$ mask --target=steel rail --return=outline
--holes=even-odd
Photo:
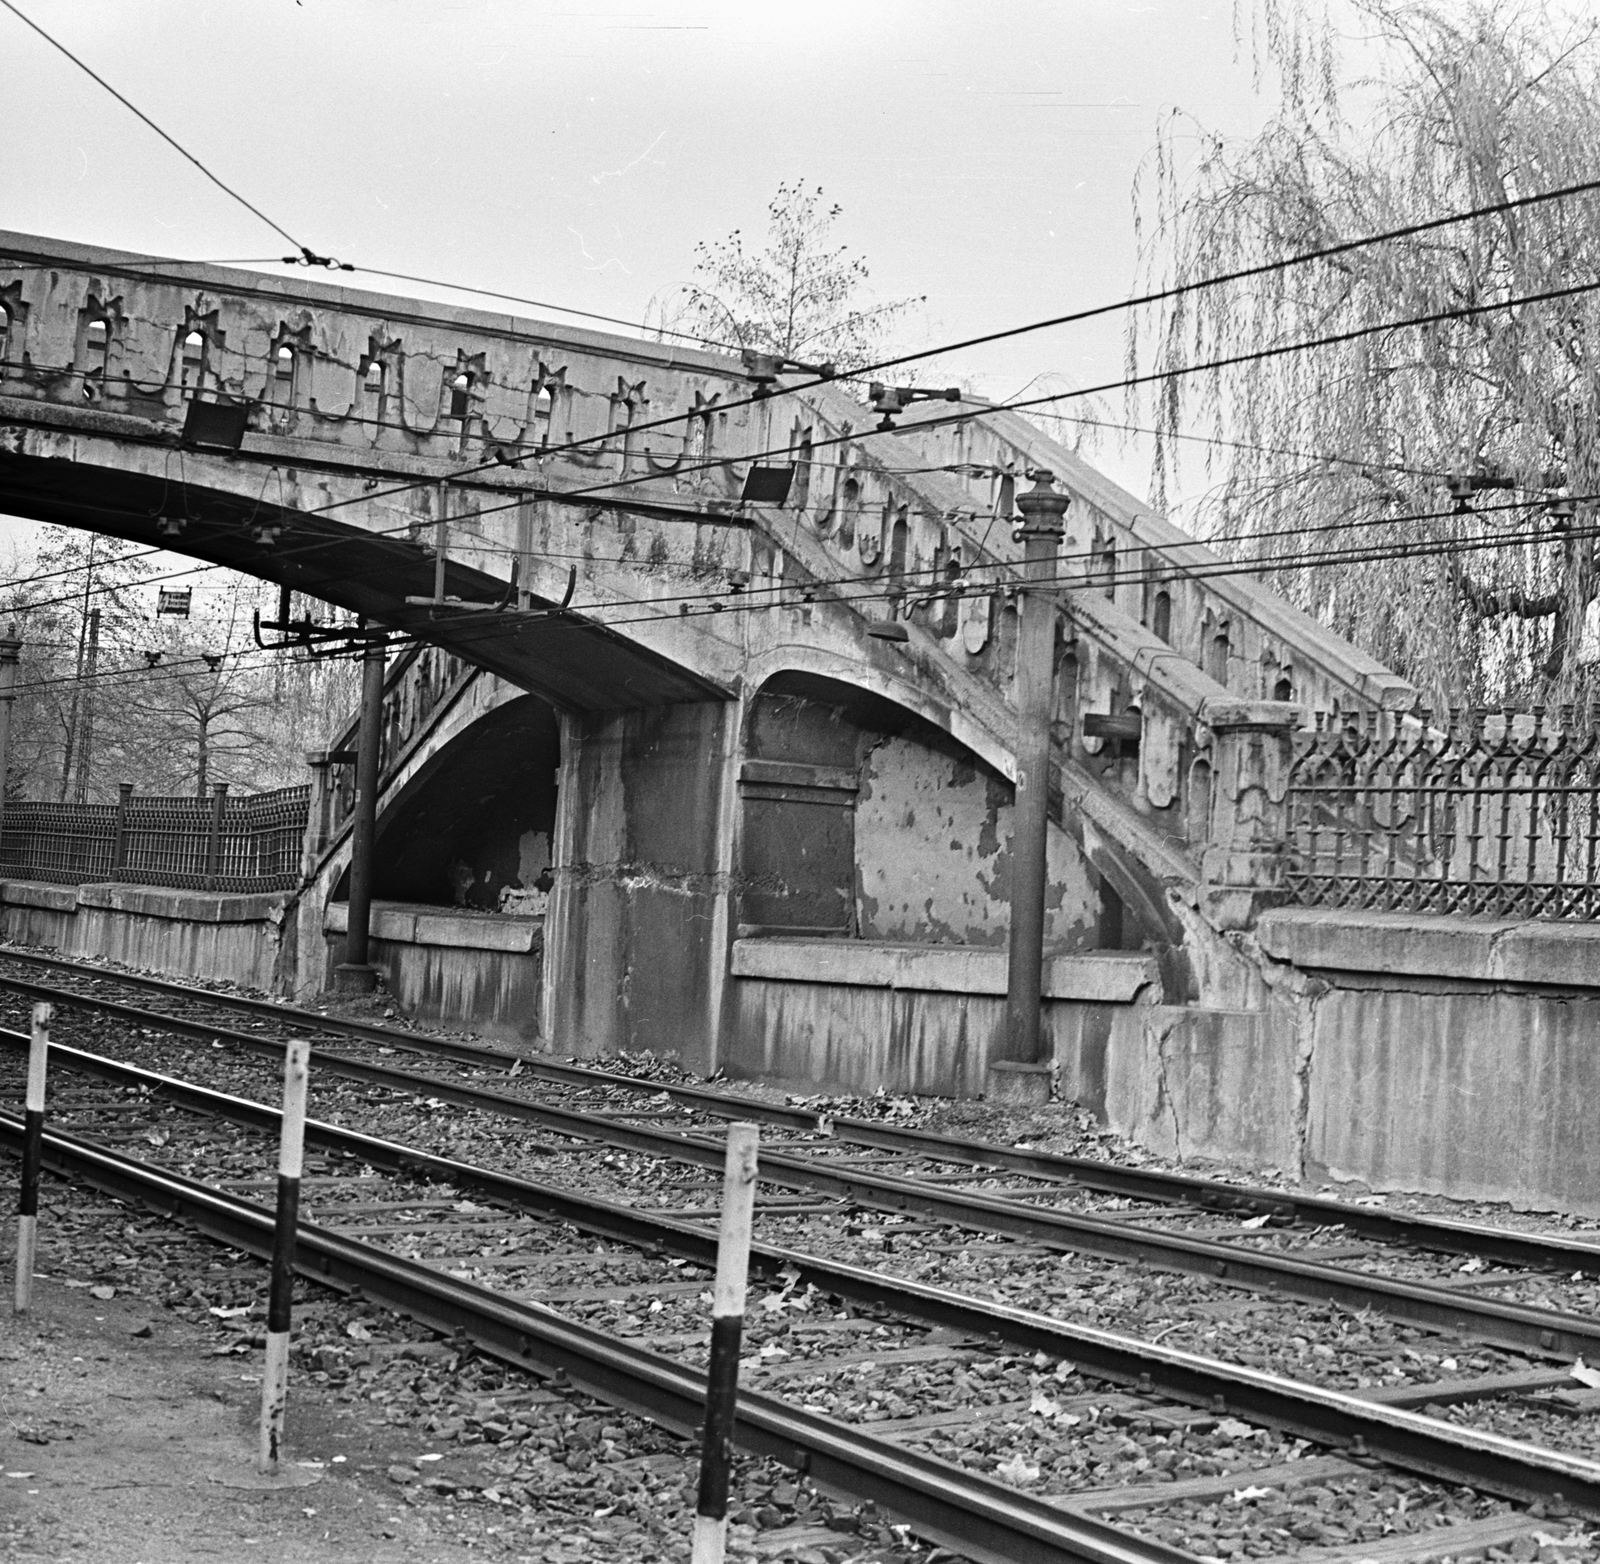
[[[1325,1388],[1149,1342],[758,1241],[752,1248],[752,1267],[762,1276],[793,1279],[857,1304],[1073,1361],[1096,1377],[1223,1413],[1237,1414],[1325,1446],[1361,1451],[1422,1475],[1526,1500],[1556,1498],[1600,1509],[1600,1466]],[[305,1131],[311,1143],[360,1158],[364,1163],[474,1191],[506,1207],[539,1215],[656,1254],[672,1253],[709,1269],[716,1263],[716,1238],[709,1229],[579,1192],[462,1162],[310,1118]],[[279,1109],[63,1045],[52,1045],[56,1065],[151,1093],[178,1106],[275,1134]]]
[[[1196,1564],[1195,1555],[1011,1489],[939,1459],[906,1450],[834,1420],[754,1392],[740,1391],[734,1442],[754,1455],[776,1458],[835,1494],[874,1503],[903,1518],[918,1535],[989,1564]],[[669,1359],[549,1311],[532,1307],[308,1222],[299,1228],[296,1269],[302,1276],[361,1295],[446,1333],[464,1332],[481,1350],[516,1367],[562,1373],[583,1391],[692,1437],[699,1425],[705,1400],[705,1376]],[[54,1171],[185,1221],[215,1239],[264,1258],[272,1249],[273,1213],[258,1205],[61,1132],[45,1133],[45,1165]],[[9,1151],[21,1146],[21,1125],[15,1114],[0,1112],[0,1136]]]
[[[840,1142],[905,1153],[944,1162],[999,1168],[1027,1176],[1073,1183],[1100,1193],[1155,1202],[1182,1202],[1210,1211],[1270,1213],[1312,1226],[1338,1226],[1370,1240],[1478,1257],[1511,1268],[1600,1275],[1600,1245],[1555,1234],[1532,1234],[1431,1216],[1395,1213],[1333,1199],[1158,1170],[1130,1168],[1082,1157],[1006,1146],[757,1101],[705,1088],[650,1081],[553,1060],[535,1054],[423,1035],[242,996],[225,995],[141,974],[126,974],[60,958],[0,947],[0,957],[227,1009],[467,1065],[500,1069],[516,1062],[524,1073],[560,1084],[659,1095],[715,1117],[752,1119],[800,1132],[827,1132]],[[175,1024],[178,1019],[111,1000],[35,984],[0,973],[0,986],[54,1001],[98,1007],[144,1024]],[[225,1039],[243,1036],[218,1026],[206,1035]]]
[[[1382,1312],[1391,1318],[1438,1331],[1457,1332],[1516,1351],[1561,1359],[1600,1355],[1600,1319],[1468,1295],[1458,1291],[1181,1234],[1155,1231],[1107,1218],[1067,1213],[995,1194],[955,1190],[901,1176],[837,1167],[770,1149],[762,1157],[762,1180],[787,1187],[815,1190],[870,1208],[926,1216],[951,1225],[1196,1275],[1262,1292]],[[642,1127],[430,1076],[418,1075],[313,1047],[313,1065],[326,1073],[540,1125],[566,1137],[718,1170],[725,1153],[719,1141],[690,1133]],[[284,1043],[103,1001],[93,1002],[170,1031],[226,1042],[278,1061]],[[16,1047],[22,1035],[2,1028],[0,1033]]]

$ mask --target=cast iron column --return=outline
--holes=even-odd
[[[376,972],[369,962],[369,933],[372,886],[373,845],[379,774],[379,754],[384,676],[384,644],[378,631],[372,630],[363,655],[363,680],[359,722],[348,902],[348,917],[345,962],[337,969],[337,988],[344,993],[370,993],[376,985]]]
[[[1005,1058],[1022,1063],[1039,1063],[1045,899],[1047,884],[1047,810],[1054,689],[1054,644],[1059,586],[1055,578],[1069,496],[1054,492],[1050,472],[1030,472],[1036,487],[1017,498],[1024,549],[1014,684],[1017,712],[1016,779],[1012,849],[1010,928]]]

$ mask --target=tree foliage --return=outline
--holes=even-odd
[[[1442,228],[1233,284],[1184,293],[1129,330],[1130,367],[1165,371],[1309,339],[1344,336],[1343,342],[1160,382],[1152,500],[1161,504],[1177,470],[1180,434],[1212,437],[1198,526],[1295,601],[1414,681],[1432,706],[1589,700],[1596,577],[1592,533],[1600,517],[1600,295],[1590,293],[1505,308],[1481,308],[1600,279],[1600,201],[1585,195]],[[1432,218],[1580,182],[1600,170],[1600,94],[1596,24],[1581,13],[1476,0],[1351,0],[1381,58],[1376,72],[1342,81],[1329,29],[1291,0],[1257,10],[1258,47],[1283,84],[1279,116],[1243,145],[1202,133],[1196,154],[1181,117],[1166,122],[1150,182],[1141,193],[1145,284],[1183,284]],[[1474,514],[1456,515],[1446,488],[1451,476],[1475,476]],[[1403,559],[1356,560],[1375,543],[1400,545]],[[1427,325],[1369,329],[1417,317],[1442,317]],[[1571,522],[1550,500],[1574,499]]]
[[[139,794],[201,794],[220,781],[239,793],[263,791],[305,780],[304,749],[327,739],[345,721],[358,698],[357,674],[343,662],[307,663],[256,649],[249,627],[255,609],[273,617],[277,588],[239,573],[211,569],[199,577],[189,618],[156,616],[157,564],[145,550],[89,533],[47,526],[36,543],[13,547],[6,574],[13,583],[0,599],[0,624],[12,625],[22,641],[7,782],[9,796],[42,799],[75,798],[80,781],[90,802],[113,801],[120,782],[132,783]],[[98,662],[91,679],[85,651],[89,614],[100,611]]]
[[[833,229],[843,210],[837,203],[825,203],[823,189],[797,181],[781,184],[768,206],[767,233],[756,249],[737,228],[724,239],[695,245],[695,279],[681,289],[676,303],[665,312],[678,329],[690,329],[710,340],[810,363],[829,361],[845,371],[877,359],[887,332],[920,300],[911,297],[869,307],[860,301],[870,279],[866,261],[835,240]]]

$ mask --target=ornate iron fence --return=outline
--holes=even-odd
[[[1446,731],[1432,727],[1430,712],[1413,718],[1319,719],[1315,733],[1304,737],[1289,773],[1285,885],[1299,904],[1477,916],[1594,919],[1600,908],[1600,708],[1580,730],[1566,706],[1551,726],[1542,707],[1527,714],[1452,711]]]
[[[230,798],[225,784],[214,788],[211,798],[135,796],[126,784],[117,805],[77,805],[8,801],[0,831],[0,875],[61,883],[124,882],[241,893],[291,889],[299,884],[301,856],[309,808],[310,785],[303,784],[266,793]]]

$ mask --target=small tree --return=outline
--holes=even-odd
[[[139,588],[151,572],[148,551],[118,540],[48,525],[28,547],[12,546],[7,574],[11,582],[0,599],[0,622],[14,625],[24,644],[19,669],[9,784],[22,796],[66,798],[75,771],[92,783],[100,777],[99,754],[84,755],[85,730],[94,724],[97,752],[106,733],[104,692],[144,632]],[[90,618],[97,608],[100,612],[98,662],[91,682],[87,665]]]
[[[660,312],[664,326],[692,330],[706,338],[803,362],[832,361],[842,372],[880,358],[885,333],[921,299],[912,296],[869,308],[858,303],[870,275],[865,261],[834,242],[833,229],[843,210],[838,204],[825,204],[823,190],[798,181],[780,184],[768,207],[768,225],[764,249],[747,249],[744,235],[737,228],[724,239],[695,245],[695,281],[683,286]]]
[[[273,670],[263,661],[249,660],[249,637],[242,627],[256,583],[242,576],[229,582],[222,600],[203,604],[190,620],[163,620],[145,633],[152,644],[145,655],[159,654],[153,665],[129,681],[125,698],[132,731],[147,750],[141,790],[191,791],[203,799],[214,783],[222,782],[251,791],[262,790],[262,773],[270,769],[274,747],[270,730],[275,705]]]
[[[1387,331],[1367,328],[1546,292],[1600,276],[1600,203],[1589,195],[1463,223],[1176,298],[1128,337],[1133,367],[1165,370],[1314,338],[1361,332],[1338,344],[1164,382],[1157,393],[1153,501],[1162,504],[1183,429],[1238,442],[1205,464],[1215,484],[1199,507],[1200,528],[1261,569],[1291,599],[1409,677],[1435,705],[1586,699],[1581,635],[1598,587],[1588,532],[1600,514],[1600,302],[1586,294]],[[1262,0],[1264,53],[1281,70],[1283,108],[1261,135],[1239,146],[1203,135],[1198,156],[1179,156],[1178,121],[1169,119],[1156,158],[1145,266],[1148,284],[1187,283],[1380,231],[1589,179],[1600,164],[1600,99],[1595,22],[1545,4],[1351,0],[1383,56],[1378,75],[1346,84],[1366,111],[1357,129],[1344,120],[1330,34],[1297,0]],[[1452,474],[1503,486],[1481,496],[1482,516],[1454,515],[1445,485]],[[1379,542],[1409,549],[1412,557],[1361,562],[1347,556]],[[1576,526],[1546,507],[1565,494],[1576,499]]]

